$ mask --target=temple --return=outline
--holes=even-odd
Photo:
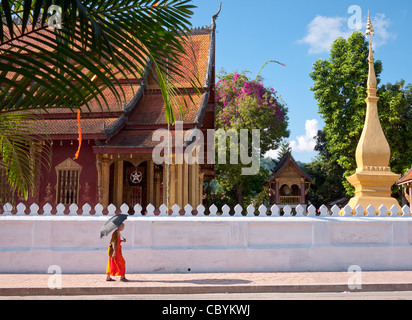
[[[68,109],[50,109],[48,114],[43,112],[38,123],[38,134],[47,134],[52,143],[52,169],[37,179],[37,191],[34,196],[29,198],[28,202],[70,205],[75,202],[79,207],[86,203],[93,205],[100,203],[105,207],[112,203],[118,207],[124,203],[132,207],[139,203],[143,208],[152,203],[157,209],[162,203],[177,204],[182,208],[189,203],[194,209],[203,201],[203,180],[214,178],[214,165],[185,164],[157,165],[152,158],[153,149],[160,143],[152,138],[156,130],[169,128],[165,119],[165,109],[160,89],[152,77],[147,75],[146,79],[119,79],[127,99],[119,104],[110,90],[105,89],[105,97],[109,104],[107,109],[102,109],[97,102],[82,109],[81,126],[83,141],[78,160],[73,159],[78,147],[78,125],[76,114]],[[215,53],[216,33],[215,14],[210,27],[191,29],[186,46],[186,56],[181,58],[181,66],[186,78],[181,77],[177,83],[178,98],[181,104],[186,106],[184,114],[179,120],[183,122],[184,133],[198,128],[206,137],[207,129],[214,129],[215,121]],[[197,91],[192,88],[190,74],[196,74],[200,84]],[[167,182],[170,186],[167,194]],[[174,132],[174,125],[169,129]]]

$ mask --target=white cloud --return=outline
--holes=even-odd
[[[277,159],[279,156],[279,150],[271,150],[267,152],[264,156],[265,158],[268,157],[272,158],[273,159]]]
[[[314,119],[312,120],[307,120],[305,126],[306,131],[306,135],[296,137],[297,141],[291,141],[290,144],[291,147],[294,152],[313,152],[316,145],[316,140],[315,138],[319,129],[319,125],[318,120]]]
[[[349,16],[345,17],[327,17],[318,15],[307,25],[307,35],[302,39],[297,41],[300,44],[305,44],[309,45],[308,54],[315,54],[328,53],[333,42],[339,37],[348,38],[355,31],[349,28],[348,23]],[[379,13],[372,17],[372,22],[375,32],[375,36],[373,40],[374,46],[377,47],[387,44],[388,40],[396,39],[396,34],[389,31],[389,29],[391,22],[389,18],[384,14]],[[367,16],[362,18],[362,27],[360,31],[363,32],[366,30]]]
[[[298,43],[305,44],[309,44],[309,54],[317,54],[327,52],[329,52],[331,46],[334,41],[340,36],[347,38],[352,32],[348,30],[347,24],[347,20],[342,17],[326,17],[318,15],[311,21],[307,27],[308,33],[304,38],[298,41]]]
[[[375,47],[378,47],[386,44],[389,40],[393,40],[396,39],[397,35],[396,34],[389,31],[389,27],[391,23],[390,19],[386,18],[385,14],[377,14],[372,20],[373,27],[375,31],[375,39],[373,39],[373,44],[374,42]]]

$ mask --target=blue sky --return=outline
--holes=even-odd
[[[263,0],[254,1],[238,0],[194,0],[193,3],[197,6],[192,22],[193,26],[201,26],[210,25],[212,15],[218,11],[219,3],[223,2],[222,11],[217,22],[216,71],[224,68],[227,72],[246,69],[255,75],[267,60],[276,60],[285,63],[287,67],[271,64],[266,67],[262,73],[265,84],[276,89],[289,108],[289,128],[291,132],[290,139],[295,159],[304,162],[309,162],[317,155],[313,150],[314,142],[311,138],[317,129],[322,129],[324,125],[318,111],[317,102],[313,97],[313,93],[309,88],[314,84],[309,75],[313,64],[316,60],[328,58],[330,45],[337,36],[348,37],[355,29],[350,29],[349,24],[356,22],[354,16],[358,11],[348,12],[349,8],[354,5],[361,9],[363,33],[366,29],[367,10],[371,10],[371,16],[375,31],[375,59],[381,60],[384,68],[381,77],[383,83],[394,82],[403,79],[408,83],[412,82],[412,0],[374,1],[346,1],[316,0],[312,1],[292,0],[285,1]]]

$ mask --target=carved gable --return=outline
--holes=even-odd
[[[64,161],[55,167],[56,170],[77,170],[81,171],[83,167],[70,158],[68,158],[68,159]]]

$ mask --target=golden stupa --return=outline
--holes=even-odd
[[[377,83],[374,65],[374,60],[372,46],[372,38],[374,32],[369,14],[366,35],[369,36],[369,73],[367,85],[367,90],[368,96],[366,99],[367,108],[364,128],[356,151],[356,156],[357,168],[356,173],[347,179],[355,188],[355,197],[351,199],[348,205],[354,210],[360,204],[365,210],[369,205],[373,205],[376,211],[381,205],[385,205],[389,213],[392,206],[396,206],[401,213],[401,209],[397,200],[391,197],[391,187],[399,180],[400,176],[392,172],[389,165],[391,154],[390,147],[385,136],[380,123],[377,104],[379,99],[377,96]]]

